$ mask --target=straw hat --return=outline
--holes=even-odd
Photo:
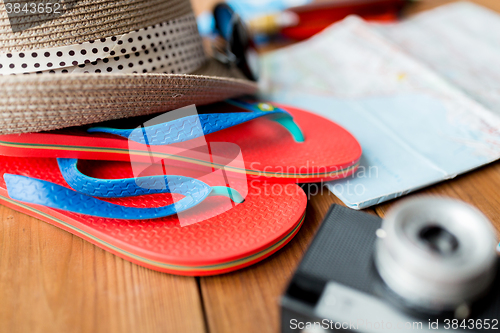
[[[39,15],[20,11],[14,16],[7,13],[13,9],[7,0],[0,4],[0,134],[42,131],[115,119],[166,111],[190,104],[206,104],[241,95],[254,93],[257,88],[255,83],[246,79],[236,68],[230,68],[206,57],[189,0],[67,0],[63,3],[66,9],[60,16],[45,20]]]

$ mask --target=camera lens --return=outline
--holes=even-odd
[[[489,288],[496,274],[497,255],[495,249],[497,243],[494,230],[488,219],[476,209],[459,201],[443,198],[429,197],[407,200],[394,207],[387,215],[382,224],[382,232],[377,233],[378,237],[375,250],[375,264],[379,274],[386,285],[410,306],[421,311],[432,313],[450,311],[454,311],[461,307],[469,305],[482,296]]]
[[[431,225],[426,226],[421,230],[419,235],[420,237],[428,247],[432,251],[441,255],[450,255],[454,253],[458,248],[458,241],[456,237],[451,233],[438,225],[429,224]]]

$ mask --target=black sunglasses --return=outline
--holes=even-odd
[[[256,48],[243,22],[230,6],[224,3],[217,4],[213,11],[215,22],[215,27],[218,34],[221,38],[214,44],[214,57],[221,62],[230,66],[235,65],[249,79],[253,81],[258,81],[258,58]]]

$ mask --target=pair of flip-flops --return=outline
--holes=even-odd
[[[128,260],[153,269],[183,275],[208,275],[228,272],[262,260],[284,246],[298,231],[304,219],[307,200],[301,188],[295,184],[346,177],[356,170],[361,153],[360,145],[346,130],[328,120],[301,110],[246,100],[233,100],[203,108],[198,115],[195,108],[180,110],[180,117],[171,112],[145,123],[140,119],[128,119],[126,128],[117,123],[47,132],[0,136],[0,200],[6,205],[60,227]]]

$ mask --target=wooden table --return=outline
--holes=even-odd
[[[311,196],[304,225],[294,240],[279,252],[266,260],[249,268],[220,276],[200,278],[175,276],[161,273],[138,266],[113,255],[79,238],[46,223],[0,205],[0,332],[101,332],[105,333],[120,332],[236,332],[240,333],[279,332],[279,298],[330,205],[341,202],[323,187],[322,193]],[[500,231],[500,164],[496,163],[411,195],[438,194],[460,199],[476,206],[486,214]],[[448,1],[429,1],[420,2],[413,11],[426,9]],[[477,2],[500,12],[500,0],[482,0]],[[366,210],[382,216],[394,201]],[[207,6],[207,2],[199,0],[193,4],[197,12]]]

